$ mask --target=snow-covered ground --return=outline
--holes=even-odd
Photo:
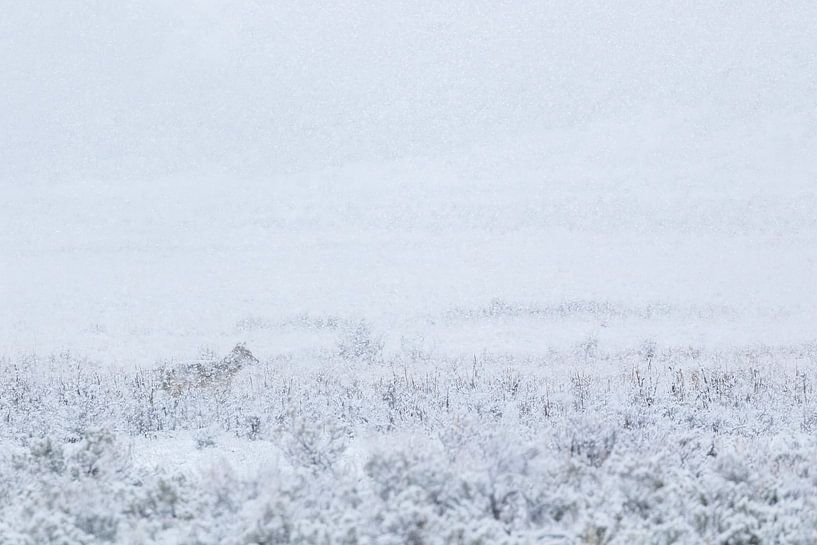
[[[685,134],[691,122],[666,127],[655,136],[640,128],[622,136],[594,127],[527,138],[516,147],[466,149],[447,158],[363,164],[263,180],[167,179],[141,183],[83,182],[39,186],[11,185],[2,203],[3,303],[0,344],[6,354],[70,352],[108,363],[149,365],[163,358],[190,358],[203,346],[224,350],[243,340],[264,356],[308,347],[328,337],[301,324],[303,316],[366,319],[387,336],[390,349],[404,336],[421,337],[452,353],[492,350],[535,352],[552,345],[565,346],[591,334],[620,345],[653,338],[667,342],[718,345],[801,342],[817,335],[817,192],[810,186],[817,172],[817,134],[803,126],[813,120],[797,118],[790,125],[800,135],[796,146],[769,139],[768,134],[744,134],[738,121],[698,140]],[[519,311],[484,315],[498,299]]]
[[[748,544],[817,542],[817,501],[811,468],[817,461],[817,60],[817,8],[813,2],[692,4],[562,2],[456,3],[222,4],[198,0],[184,3],[51,2],[5,6],[0,21],[0,368],[0,545],[357,543]],[[188,362],[211,364],[241,342],[259,359],[225,382],[173,391],[162,377]]]

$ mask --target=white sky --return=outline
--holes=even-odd
[[[551,1],[547,2],[274,2],[46,0],[39,2],[5,2],[0,23],[0,180],[139,179],[175,174],[224,172],[244,177],[410,155],[426,155],[468,144],[611,118],[622,120],[645,111],[656,117],[691,111],[698,125],[784,111],[813,118],[817,88],[817,4],[808,1],[654,2]]]

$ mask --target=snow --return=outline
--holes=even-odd
[[[147,2],[119,4],[67,1],[3,6],[0,31],[0,504],[0,543],[443,543],[813,543],[815,536],[813,480],[817,319],[817,7],[811,2],[650,3],[532,2],[365,3]],[[260,361],[227,384],[171,396],[156,385],[154,372],[225,354],[242,341]]]
[[[699,190],[652,192],[624,187],[577,191],[515,180],[506,184],[500,177],[456,183],[464,176],[437,168],[398,164],[361,167],[347,173],[304,175],[307,182],[170,182],[127,185],[88,183],[38,189],[14,187],[4,207],[3,255],[8,256],[4,278],[3,344],[6,353],[55,353],[67,349],[100,360],[146,365],[166,357],[191,357],[204,344],[226,349],[238,340],[272,343],[265,356],[298,342],[289,331],[241,331],[237,324],[249,320],[280,324],[308,315],[372,320],[381,330],[425,336],[473,351],[465,332],[449,331],[447,315],[460,309],[479,310],[498,298],[512,305],[548,307],[578,302],[619,307],[614,316],[570,316],[565,320],[532,320],[519,324],[522,338],[542,335],[571,342],[590,333],[647,337],[709,345],[753,342],[799,342],[813,338],[817,299],[812,280],[817,272],[817,201],[813,194],[785,188],[761,192]],[[662,308],[657,317],[639,318],[649,306]],[[465,324],[474,334],[486,339],[478,324]],[[534,177],[541,164],[534,164],[524,176]]]

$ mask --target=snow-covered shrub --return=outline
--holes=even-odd
[[[216,443],[216,440],[219,430],[213,426],[209,426],[196,431],[194,436],[195,445],[198,450],[215,447]]]
[[[330,356],[307,369],[248,367],[229,387],[167,394],[142,372],[127,376],[71,366],[55,369],[39,359],[15,370],[13,361],[0,361],[0,544],[244,545],[270,543],[574,544],[641,545],[754,544],[806,545],[817,542],[816,441],[808,423],[817,412],[814,374],[808,371],[809,352],[797,349],[743,349],[727,354],[673,347],[641,347],[602,354],[603,365],[586,365],[572,350],[535,361],[488,353],[412,361],[402,357],[373,366]],[[173,464],[147,462],[146,454],[169,448],[163,440],[184,449]],[[206,451],[196,451],[196,438],[203,438]]]
[[[349,329],[338,341],[337,348],[337,353],[340,358],[348,361],[370,363],[375,363],[381,361],[384,344],[382,337],[375,335],[372,331],[368,323],[364,321],[360,321]]]
[[[282,431],[282,446],[292,463],[298,466],[305,467],[317,472],[332,472],[348,446],[349,436],[349,431],[343,427],[330,420],[308,419],[301,416],[294,416]]]

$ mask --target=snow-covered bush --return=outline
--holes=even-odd
[[[343,359],[348,361],[357,362],[374,363],[380,361],[384,346],[384,342],[382,338],[374,334],[366,321],[360,321],[349,329],[339,340],[337,346],[337,354]]]
[[[523,544],[694,545],[810,544],[817,541],[817,441],[809,426],[817,411],[816,376],[806,370],[811,352],[793,347],[716,353],[650,344],[610,354],[598,346],[591,362],[575,352],[552,353],[547,361],[524,361],[502,354],[408,360],[401,354],[372,368],[368,359],[337,359],[334,355],[306,370],[252,366],[220,390],[194,388],[171,396],[145,373],[115,374],[74,363],[56,368],[40,360],[0,363],[0,416],[3,422],[0,455],[0,545],[81,544],[243,545],[281,543],[405,544]],[[161,457],[151,463],[146,453],[169,455],[181,448],[173,465]]]

